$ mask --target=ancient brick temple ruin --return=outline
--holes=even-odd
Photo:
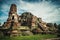
[[[12,36],[15,35],[13,36],[26,35],[30,35],[42,33],[47,33],[56,32],[57,30],[58,29],[54,26],[55,25],[51,23],[47,23],[43,21],[42,20],[42,19],[35,16],[31,13],[29,12],[25,12],[20,15],[17,14],[17,6],[14,4],[12,4],[10,8],[10,9],[7,21],[3,23],[5,24],[2,25],[2,28],[0,28],[0,31],[2,31],[4,35],[8,35]]]

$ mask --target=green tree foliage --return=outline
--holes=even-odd
[[[58,28],[59,34],[60,32],[60,25],[59,23]]]
[[[60,23],[58,26],[58,37],[60,37]]]

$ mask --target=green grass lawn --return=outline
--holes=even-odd
[[[41,35],[43,34],[39,34],[37,35],[27,36],[23,36],[11,37],[1,37],[0,40],[40,40],[50,38],[54,38],[58,36],[50,34],[45,34]]]

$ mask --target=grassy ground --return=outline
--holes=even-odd
[[[27,36],[23,36],[11,37],[1,37],[0,40],[40,40],[49,38],[53,38],[58,37],[56,35],[48,34],[44,35],[46,34],[41,35],[43,34],[39,34],[37,35]]]

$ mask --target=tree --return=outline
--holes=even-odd
[[[60,23],[58,26],[58,37],[60,37]]]
[[[0,24],[1,26],[1,21]]]
[[[57,24],[55,23],[54,22],[54,27],[57,28]]]

